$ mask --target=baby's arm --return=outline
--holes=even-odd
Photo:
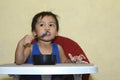
[[[30,54],[31,52],[31,42],[33,39],[33,37],[29,35],[26,35],[25,37],[20,40],[17,46],[15,54],[15,63],[17,64],[21,64],[25,63],[25,62]]]
[[[71,62],[65,55],[63,48],[59,45],[58,45],[60,56],[61,63],[70,63]]]

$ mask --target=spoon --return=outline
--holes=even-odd
[[[44,31],[46,32],[43,32],[41,36],[35,35],[35,38],[39,38],[44,37],[47,33],[49,31]]]

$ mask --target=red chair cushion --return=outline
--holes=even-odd
[[[80,55],[81,54],[85,56],[85,62],[86,60],[89,64],[89,61],[85,54],[81,48],[76,42],[71,39],[61,36],[57,36],[53,42],[58,44],[61,45],[64,50],[66,56],[69,58],[68,55],[70,53],[73,55],[71,56]]]

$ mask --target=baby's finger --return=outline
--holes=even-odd
[[[72,56],[70,52],[68,55],[71,61],[74,62],[75,62],[75,60],[73,56]]]
[[[77,57],[82,60],[85,59],[86,59],[84,55],[83,56],[82,54]]]
[[[73,59],[73,57],[70,52],[68,55],[70,59]]]

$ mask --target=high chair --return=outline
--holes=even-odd
[[[67,58],[69,58],[68,54],[71,53],[73,57],[74,56],[79,55],[83,55],[85,58],[83,60],[88,63],[90,63],[87,57],[84,52],[81,48],[76,42],[69,38],[61,36],[57,36],[53,41],[53,43],[56,43],[62,46],[63,49]],[[91,74],[82,74],[82,80],[89,80],[89,75]],[[71,75],[65,75],[64,77],[63,75],[63,80],[66,80],[68,78],[66,77],[71,77]],[[14,77],[13,75],[14,80],[19,80],[19,76],[15,75]],[[35,39],[31,42],[35,42],[38,40],[36,39]]]

